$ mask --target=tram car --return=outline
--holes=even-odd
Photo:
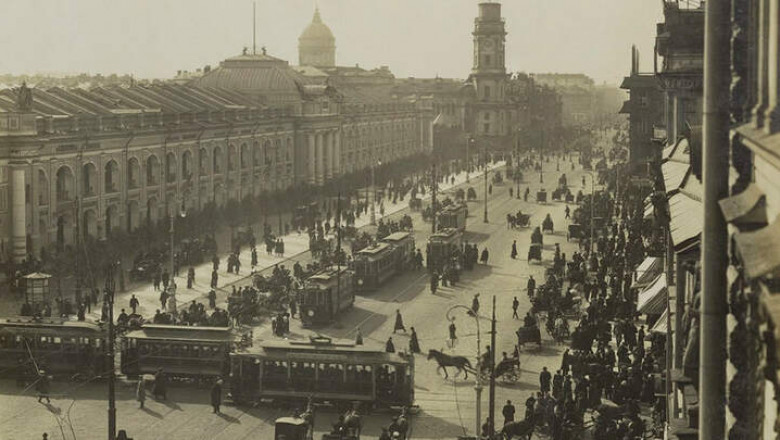
[[[28,377],[36,377],[39,370],[44,370],[49,376],[72,378],[80,376],[91,378],[105,375],[113,368],[113,364],[106,355],[108,346],[107,330],[101,324],[56,318],[12,317],[14,318],[0,318],[0,376],[12,376],[22,374]]]
[[[462,244],[463,232],[453,228],[445,228],[430,236],[428,240],[427,251],[427,267],[430,272],[441,272],[445,266],[452,263],[456,263],[456,269],[459,270],[461,262],[460,257],[462,253]]]
[[[121,338],[121,349],[120,368],[122,373],[130,377],[135,377],[145,374],[154,374],[160,367],[168,377],[191,378],[196,379],[223,376],[229,372],[228,354],[241,343],[241,333],[229,327],[209,327],[166,325],[143,325],[141,329],[128,332]]]
[[[231,374],[230,392],[233,401],[239,404],[256,404],[262,401],[294,401],[301,402],[311,399],[316,402],[325,402],[340,404],[359,402],[365,407],[408,407],[414,404],[414,356],[403,353],[387,353],[382,348],[337,341],[322,336],[305,341],[265,341],[261,345],[244,352],[230,354]]]
[[[446,205],[439,213],[439,224],[444,228],[453,228],[464,232],[466,228],[466,221],[468,214],[468,209],[465,203]]]
[[[395,249],[396,268],[398,272],[412,267],[414,258],[415,246],[414,236],[408,232],[396,232],[382,239],[382,242],[390,244]]]
[[[396,253],[394,248],[389,242],[380,242],[361,250],[354,255],[355,284],[358,292],[364,292],[374,290],[397,273],[396,258]]]
[[[345,267],[337,267],[333,266],[318,272],[305,280],[300,291],[301,304],[300,309],[300,314],[303,326],[308,327],[328,324],[334,321],[340,312],[352,306],[354,302],[354,292],[352,272]]]

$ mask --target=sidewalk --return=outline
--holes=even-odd
[[[287,266],[291,270],[294,262],[301,259],[309,250],[308,234],[293,232],[282,237],[285,245],[285,257],[278,257],[266,254],[263,240],[258,236],[258,263],[254,272],[261,272],[278,264]],[[210,260],[195,267],[195,282],[192,289],[186,289],[186,274],[189,267],[181,266],[179,276],[173,277],[177,286],[176,303],[179,310],[193,300],[206,303],[211,279],[212,264]],[[151,283],[129,288],[126,292],[116,293],[114,304],[114,317],[123,309],[130,313],[129,301],[134,293],[139,301],[138,313],[150,320],[160,307],[159,296],[161,291],[155,291]],[[217,306],[224,309],[231,286],[252,277],[251,263],[251,250],[247,247],[243,247],[240,256],[241,268],[238,275],[227,272],[227,254],[220,255],[220,266],[218,271]],[[380,215],[378,206],[376,206],[376,217],[378,221],[408,208],[408,194],[402,202],[399,198],[396,204],[385,198],[385,216]],[[440,194],[467,182],[466,172],[456,174],[454,184],[449,180],[438,185]],[[483,170],[468,174],[478,194],[482,194],[478,187],[483,185]],[[361,228],[370,224],[370,211],[355,220],[355,228]],[[100,305],[92,309],[92,313],[88,314],[89,318],[96,320],[100,318]],[[488,170],[492,171],[505,166],[505,162],[501,161],[490,165]],[[429,200],[431,195],[427,189],[422,200]],[[169,307],[172,299],[168,298]]]

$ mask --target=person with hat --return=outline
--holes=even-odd
[[[139,408],[143,410],[146,397],[146,393],[145,382],[142,377],[138,382],[136,390],[136,399],[139,403]]]
[[[395,333],[400,330],[406,333],[406,330],[404,325],[402,316],[399,309],[397,309],[396,312],[394,328],[393,333]]]
[[[409,343],[409,348],[411,353],[416,354],[420,353],[421,351],[418,338],[416,331],[414,327],[410,327],[411,331]]]
[[[389,337],[386,343],[386,352],[389,353],[395,353],[395,349],[392,337]]]
[[[213,408],[213,413],[220,414],[220,407],[222,399],[222,386],[223,382],[221,378],[217,379],[211,389],[210,396],[210,402]]]
[[[47,375],[45,370],[42,369],[38,371],[39,378],[36,384],[36,390],[38,394],[38,402],[40,403],[45,397],[47,404],[50,403],[50,396],[49,398],[50,390],[50,379]]]

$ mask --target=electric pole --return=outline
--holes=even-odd
[[[116,415],[115,392],[115,381],[114,362],[115,358],[114,347],[114,331],[113,312],[115,284],[114,277],[114,263],[110,262],[106,269],[105,290],[105,297],[104,304],[107,304],[108,312],[108,360],[107,364],[109,365],[108,372],[108,440],[115,440],[116,434]]]

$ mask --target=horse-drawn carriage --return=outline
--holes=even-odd
[[[410,210],[415,211],[420,211],[422,208],[422,199],[421,199],[414,197],[415,198],[410,198],[409,203],[408,201]]]
[[[548,214],[545,218],[542,223],[542,232],[546,232],[553,233],[554,231],[554,225],[553,220],[552,220],[550,215]]]
[[[514,215],[510,214],[507,214],[507,223],[510,228],[521,227],[528,227],[530,224],[530,214],[524,214],[518,210],[518,213]]]
[[[495,185],[499,185],[503,184],[503,176],[501,172],[497,170],[493,176],[492,183]]]
[[[539,243],[532,243],[529,248],[527,260],[529,261],[534,260],[541,262],[542,258],[542,245]]]
[[[543,189],[537,192],[536,200],[537,198],[537,203],[546,203],[547,201],[547,190]]]
[[[583,230],[581,225],[577,224],[570,224],[568,227],[567,237],[567,241],[571,240],[572,239],[579,239],[583,238]]]
[[[534,325],[524,326],[519,328],[516,332],[517,337],[518,347],[522,347],[528,343],[532,343],[537,344],[540,348],[542,344],[541,337],[541,333],[538,324],[534,323]]]

